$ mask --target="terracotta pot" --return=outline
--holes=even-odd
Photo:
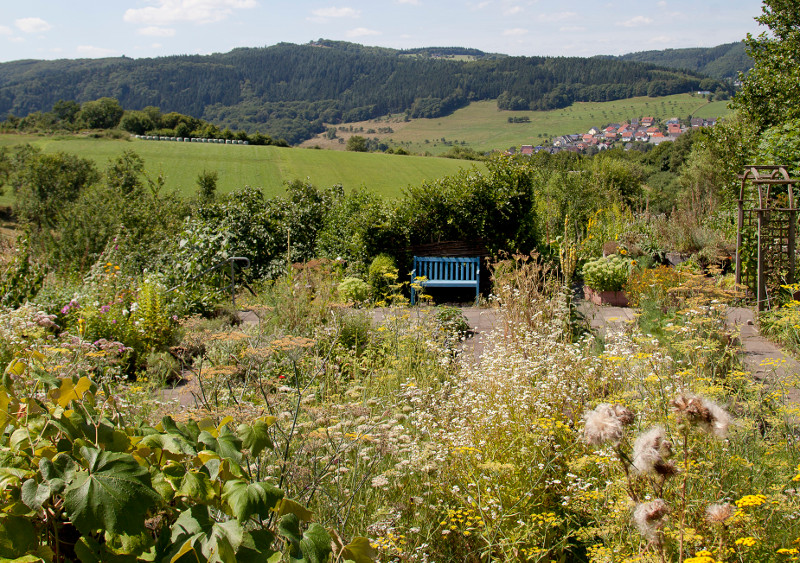
[[[586,299],[597,305],[601,305],[605,304],[613,306],[626,307],[630,304],[624,291],[598,291],[584,285],[584,294]]]

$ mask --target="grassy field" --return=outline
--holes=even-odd
[[[472,162],[448,159],[360,153],[257,146],[239,146],[158,141],[99,139],[80,137],[52,137],[9,135],[0,135],[0,147],[27,142],[40,147],[47,153],[62,151],[94,159],[101,168],[125,150],[133,150],[144,159],[148,174],[154,177],[161,172],[166,177],[166,189],[175,189],[186,195],[195,193],[197,175],[203,170],[216,170],[219,175],[218,188],[221,194],[246,185],[261,187],[270,196],[283,193],[285,182],[306,178],[317,187],[327,187],[341,183],[346,190],[365,187],[386,197],[398,197],[407,186],[419,184],[424,180],[455,174],[459,169],[472,166]],[[0,204],[9,204],[12,198],[7,194],[0,197]]]
[[[445,117],[433,119],[416,119],[407,122],[400,116],[344,125],[348,131],[337,131],[337,136],[345,140],[353,133],[370,138],[376,137],[392,146],[401,146],[414,153],[428,152],[435,155],[447,152],[456,143],[481,151],[503,149],[524,144],[541,144],[558,135],[584,133],[594,126],[599,127],[609,123],[627,121],[635,117],[651,116],[663,120],[674,117],[685,118],[691,115],[705,118],[722,116],[728,113],[727,102],[709,102],[705,99],[687,94],[657,98],[641,97],[610,102],[576,103],[567,108],[549,111],[499,111],[495,101],[475,102]],[[319,136],[303,145],[343,150],[345,143]],[[529,117],[530,123],[508,123],[509,117]],[[377,133],[378,129],[391,127],[392,133]],[[369,133],[370,128],[377,132]],[[349,131],[351,124],[354,132]]]
[[[494,101],[473,103],[445,118],[405,120],[398,116],[344,125],[346,131],[337,131],[337,138],[327,139],[321,136],[304,143],[301,148],[291,148],[101,139],[82,137],[59,137],[0,135],[0,146],[30,142],[48,152],[65,151],[94,159],[101,168],[125,150],[134,150],[144,159],[148,173],[153,176],[162,173],[166,179],[166,187],[190,196],[195,191],[197,175],[203,170],[216,170],[219,175],[218,191],[224,193],[246,185],[261,187],[269,196],[283,193],[285,183],[296,179],[307,180],[319,187],[341,184],[348,190],[363,186],[387,197],[398,197],[408,185],[416,185],[424,180],[455,174],[460,168],[471,167],[472,163],[460,160],[346,152],[344,148],[348,137],[357,134],[387,142],[392,146],[402,146],[412,153],[438,155],[447,152],[455,145],[468,147],[482,152],[527,144],[541,144],[558,135],[587,132],[589,128],[646,116],[664,119],[689,116],[718,117],[728,113],[727,102],[709,102],[703,98],[684,94],[660,98],[643,97],[605,103],[577,103],[568,108],[544,112],[522,111],[499,111]],[[530,123],[508,123],[508,117],[529,117]],[[0,195],[0,205],[11,204],[10,194]],[[376,133],[381,128],[391,128],[392,133]],[[304,150],[313,147],[336,150]]]

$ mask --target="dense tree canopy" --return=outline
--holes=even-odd
[[[663,95],[687,92],[705,87],[729,91],[730,86],[695,73],[606,58],[474,56],[475,60],[455,60],[386,49],[375,49],[352,44],[322,41],[307,45],[282,44],[260,49],[236,49],[228,53],[203,56],[177,56],[154,59],[101,59],[89,61],[20,61],[0,64],[0,115],[11,113],[22,116],[49,109],[60,100],[71,99],[83,103],[82,118],[92,127],[123,115],[93,100],[113,95],[125,108],[144,112],[126,118],[126,128],[139,131],[158,116],[146,110],[150,106],[211,121],[219,126],[251,132],[260,129],[295,144],[325,130],[325,123],[364,120],[392,113],[407,112],[410,117],[440,117],[476,100],[499,99],[499,108],[544,110],[565,107],[576,101],[606,101],[644,95]],[[183,129],[196,130],[189,122]]]
[[[754,61],[754,66],[743,82],[742,89],[735,99],[736,107],[763,129],[777,125],[788,119],[800,119],[800,5],[794,0],[764,0],[761,17],[756,18],[759,23],[768,27],[771,33],[765,32],[756,37],[749,35],[746,41],[750,55]]]

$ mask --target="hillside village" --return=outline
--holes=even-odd
[[[673,141],[689,130],[704,127],[713,127],[716,123],[716,119],[693,118],[687,123],[682,123],[680,119],[676,117],[667,120],[663,124],[653,117],[632,118],[630,122],[620,123],[613,123],[601,128],[592,126],[587,133],[564,135],[553,138],[550,145],[522,145],[519,149],[512,147],[505,154],[516,154],[518,150],[521,155],[530,155],[543,151],[553,154],[563,151],[569,151],[579,153],[593,153],[616,147],[631,148],[635,142],[657,145],[666,141]]]

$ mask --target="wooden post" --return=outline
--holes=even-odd
[[[757,209],[757,243],[758,247],[757,256],[757,308],[759,312],[765,310],[766,296],[766,286],[765,255],[762,238],[763,230],[767,221],[764,209]]]
[[[232,258],[230,261],[231,275],[231,286],[232,306],[235,312],[236,308],[235,299],[235,262]]]
[[[792,208],[789,212],[789,221],[787,239],[788,264],[787,281],[788,284],[795,284],[796,240],[796,210]]]
[[[741,257],[743,241],[744,205],[742,197],[740,196],[738,207],[737,234],[736,259],[735,266],[735,281],[737,285],[742,284],[742,259]]]

